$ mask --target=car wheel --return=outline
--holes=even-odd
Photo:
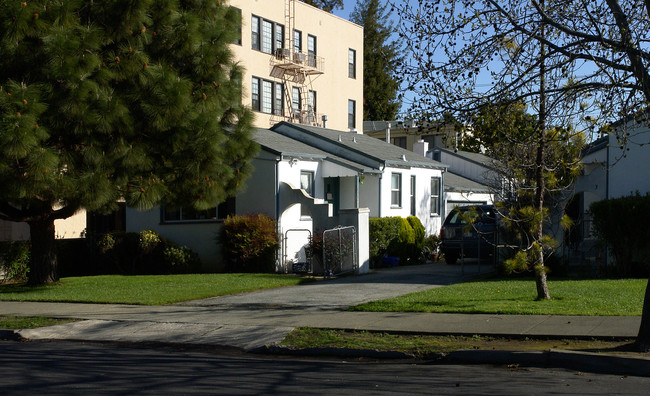
[[[458,254],[456,253],[448,253],[446,254],[445,255],[445,260],[447,264],[452,265],[456,264],[458,259]]]

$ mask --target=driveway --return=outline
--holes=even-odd
[[[379,269],[369,274],[318,281],[297,286],[264,290],[179,303],[179,305],[243,308],[266,308],[341,309],[366,302],[394,297],[410,293],[460,282],[489,272],[491,267],[484,264],[480,266],[476,264],[451,266],[444,263],[429,264]]]

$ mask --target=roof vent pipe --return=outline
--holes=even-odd
[[[323,128],[327,128],[327,126],[328,116],[326,115],[322,115],[322,118]]]

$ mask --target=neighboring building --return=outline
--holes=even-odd
[[[246,70],[242,79],[244,92],[243,103],[249,104],[256,113],[256,127],[268,128],[280,121],[345,130],[362,130],[363,109],[363,27],[297,0],[229,0],[230,5],[241,10],[242,20],[241,42],[230,46],[234,53]]]
[[[631,117],[612,125],[615,132],[604,136],[587,145],[583,151],[583,170],[574,184],[573,194],[566,206],[566,214],[574,220],[574,228],[566,235],[567,255],[575,262],[590,265],[605,264],[606,256],[597,246],[595,237],[591,233],[592,221],[589,211],[590,204],[597,201],[631,195],[637,192],[641,194],[650,193],[650,147],[647,143],[650,138],[650,129],[646,121],[640,123]],[[618,143],[617,134],[627,134],[627,143],[624,148]]]
[[[453,125],[445,125],[430,123],[420,125],[410,119],[405,121],[363,121],[363,132],[368,135],[408,150],[411,150],[417,142],[422,141],[426,142],[429,148],[438,147],[446,147],[446,144],[453,141],[457,133]]]
[[[442,193],[444,165],[432,160],[361,134],[313,127],[282,122],[270,129],[258,129],[254,136],[262,149],[254,161],[255,170],[246,184],[245,190],[236,197],[230,207],[231,213],[265,213],[278,221],[282,245],[277,270],[283,272],[291,271],[291,262],[304,260],[304,251],[309,235],[339,225],[353,225],[358,228],[358,238],[367,238],[367,229],[363,232],[363,218],[414,215],[420,219],[428,234],[439,233],[444,207]],[[171,222],[164,217],[167,211],[159,208],[148,212],[141,212],[127,208],[127,231],[137,231],[149,228],[179,243],[185,244],[198,252],[205,264],[217,266],[219,253],[216,241],[220,221],[229,211],[216,209],[209,217],[188,219],[174,218]],[[360,273],[367,270],[368,262],[360,262]]]

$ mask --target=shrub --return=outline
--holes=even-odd
[[[266,215],[258,214],[259,215],[230,216],[224,221],[221,239],[226,266],[226,270],[232,272],[275,272],[276,252],[279,244],[275,221]]]
[[[170,240],[162,237],[153,231],[146,230],[139,233],[127,232],[115,232],[103,235],[97,243],[97,253],[99,257],[99,264],[98,273],[111,274],[172,274],[197,272],[200,268],[200,261],[197,254],[187,247],[178,245]]]
[[[412,216],[409,218],[396,217],[374,218],[369,219],[369,229],[370,249],[371,265],[377,266],[385,256],[395,256],[400,257],[400,263],[413,263],[419,260],[424,242],[424,228],[417,217]]]
[[[29,271],[30,251],[30,246],[28,241],[14,241],[10,242],[0,242],[0,280],[7,281],[19,281],[26,280]]]
[[[590,212],[593,218],[594,234],[601,242],[610,246],[614,254],[620,276],[645,276],[647,272],[647,267],[650,256],[650,245],[648,241],[650,237],[650,196],[637,194],[631,196],[594,202],[590,207]]]

